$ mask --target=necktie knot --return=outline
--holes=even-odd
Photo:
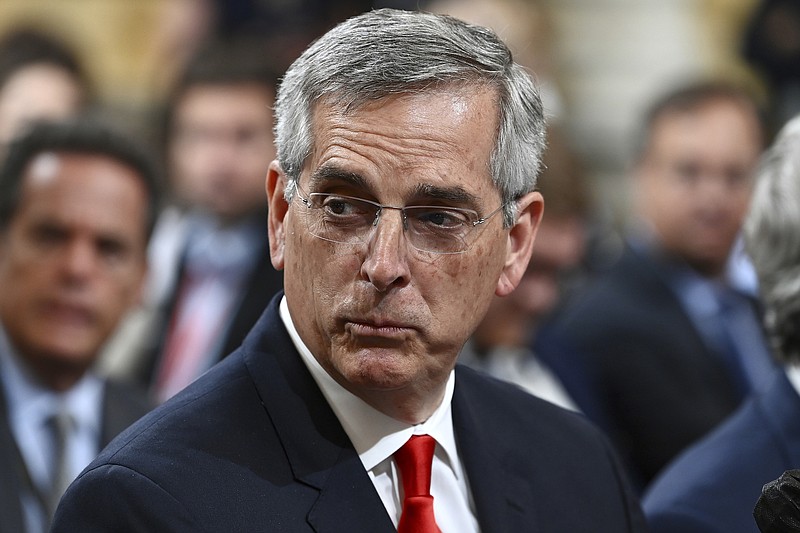
[[[395,453],[394,457],[399,469],[404,491],[403,509],[398,529],[399,533],[439,533],[434,517],[433,508],[433,498],[430,494],[431,472],[432,462],[436,443],[432,436],[426,435],[414,435]]]

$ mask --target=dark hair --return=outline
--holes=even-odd
[[[249,84],[257,84],[275,93],[281,73],[275,66],[263,40],[239,37],[241,38],[211,40],[201,47],[189,61],[179,77],[168,98],[165,110],[163,127],[164,141],[168,141],[174,122],[174,114],[178,104],[188,90],[198,86],[215,85],[219,86]]]
[[[280,74],[273,65],[262,41],[254,38],[215,39],[204,44],[190,60],[178,80],[177,91],[199,84],[259,83],[272,88],[277,87],[278,79]]]
[[[158,174],[149,154],[140,146],[131,139],[107,124],[87,119],[81,119],[57,122],[39,122],[34,124],[12,143],[0,169],[0,229],[5,229],[13,217],[19,205],[23,179],[28,165],[39,155],[46,152],[73,153],[106,156],[134,170],[145,187],[147,196],[146,235],[149,239],[154,226],[158,210],[158,199],[159,179]]]
[[[0,89],[20,70],[29,66],[39,64],[46,64],[61,68],[72,76],[83,90],[85,100],[90,92],[90,84],[87,76],[81,64],[73,50],[64,42],[52,35],[30,28],[22,28],[6,35],[0,41]]]
[[[582,164],[577,155],[561,130],[556,126],[551,125],[547,129],[548,144],[543,154],[541,171],[537,184],[537,188],[545,198],[547,217],[567,217],[574,216],[583,219],[588,218],[592,209],[591,195]]]
[[[719,80],[703,80],[684,85],[663,95],[652,103],[647,109],[643,117],[642,124],[636,138],[636,157],[642,157],[650,144],[653,127],[661,118],[674,113],[685,113],[692,112],[714,101],[727,101],[739,105],[744,109],[751,112],[757,123],[762,146],[766,146],[766,125],[764,112],[755,95],[744,87],[727,81]]]

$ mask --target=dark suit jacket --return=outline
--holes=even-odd
[[[26,469],[21,455],[10,429],[4,394],[0,391],[0,533],[19,533],[24,531],[22,510],[19,499],[19,494],[28,484]],[[117,381],[107,381],[105,385],[101,441],[100,448],[104,447],[119,433],[149,411],[150,406],[146,399],[144,392]]]
[[[239,350],[116,439],[70,488],[59,508],[53,533],[80,531],[140,532],[239,531],[391,532],[395,529],[351,442],[296,351],[278,315],[277,297]],[[637,502],[625,484],[621,469],[604,437],[579,416],[532,397],[514,387],[459,366],[453,401],[454,430],[483,532],[641,532],[644,525]]]
[[[741,400],[720,358],[708,348],[667,282],[661,266],[649,258],[628,248],[614,265],[587,286],[564,310],[546,338],[565,349],[554,350],[546,346],[536,345],[537,354],[551,366],[587,415],[608,432],[623,457],[630,465],[632,475],[642,487],[650,481],[665,464],[687,446],[704,435],[732,412]]]
[[[643,504],[653,532],[698,533],[759,533],[752,511],[764,484],[777,478],[786,470],[800,467],[800,397],[791,385],[784,373],[779,373],[770,387],[748,401],[728,420],[710,435],[689,449],[664,471],[648,492]]]
[[[270,299],[283,288],[283,273],[275,270],[271,263],[265,213],[261,212],[253,218],[263,221],[264,230],[260,235],[260,239],[252,245],[258,248],[258,260],[241,289],[241,300],[224,335],[223,341],[215,358],[216,362],[239,347],[247,334],[261,315]],[[159,311],[163,319],[154,321],[161,327],[152,334],[153,344],[146,348],[137,378],[144,386],[149,387],[156,376],[165,347],[170,326],[177,303],[179,289],[181,285],[185,264],[181,262],[179,272],[171,294],[167,299],[167,305]]]

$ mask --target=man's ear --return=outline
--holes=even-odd
[[[268,201],[268,230],[271,261],[276,270],[282,270],[284,266],[285,235],[286,237],[285,220],[289,206],[284,196],[287,179],[278,161],[274,160],[269,167],[265,184]]]
[[[534,240],[544,211],[544,201],[542,195],[535,191],[524,195],[517,203],[518,207],[516,224],[509,229],[505,263],[495,291],[497,296],[505,296],[511,293],[519,283],[527,268],[532,253]]]

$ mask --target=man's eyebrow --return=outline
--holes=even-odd
[[[318,186],[327,182],[335,181],[342,182],[361,189],[368,189],[368,184],[366,180],[362,175],[342,169],[333,165],[325,165],[315,170],[310,177],[311,187]]]
[[[449,202],[464,205],[475,209],[480,204],[480,199],[460,186],[442,187],[430,184],[417,184],[410,195],[411,200],[419,202],[434,200]],[[360,174],[346,170],[334,165],[323,165],[310,176],[310,182],[312,189],[334,181],[367,191],[372,190],[369,182]]]
[[[465,204],[473,207],[479,205],[479,198],[473,194],[467,191],[462,186],[446,187],[441,187],[429,184],[420,184],[415,187],[413,197],[420,200],[427,199],[432,199],[452,202],[461,204]]]

